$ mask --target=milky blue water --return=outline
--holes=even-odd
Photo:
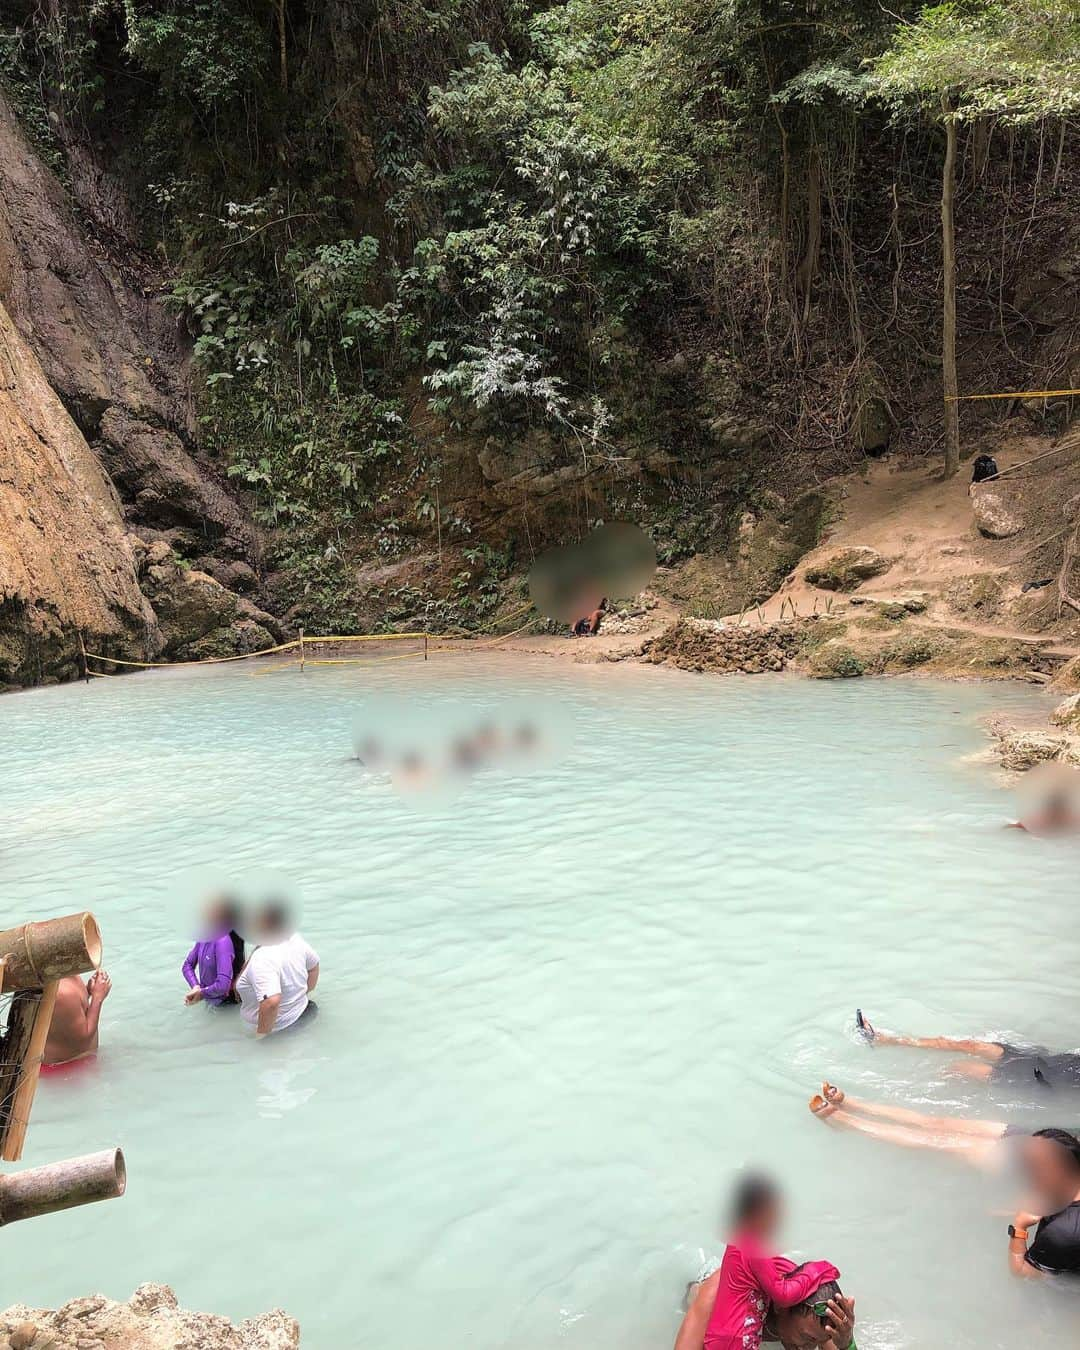
[[[1076,986],[1078,848],[999,829],[1013,805],[989,769],[965,761],[984,744],[976,719],[1002,703],[1035,703],[1023,690],[923,683],[712,679],[650,669],[575,667],[497,654],[252,678],[245,667],[101,681],[0,699],[0,876],[5,924],[90,907],[100,920],[114,990],[103,1011],[101,1057],[91,1070],[41,1081],[24,1162],[32,1164],[122,1144],[130,1180],[123,1199],[22,1224],[3,1237],[4,1298],[46,1305],[97,1289],[124,1298],[143,1279],[173,1283],[186,1305],[240,1317],[279,1303],[302,1320],[305,1346],[457,1350],[654,1350],[673,1341],[684,1284],[722,1247],[718,1211],[739,1163],[768,1164],[789,1184],[788,1251],[835,1260],[857,1301],[862,1348],[1061,1347],[1080,1331],[1080,1300],[1006,1276],[1006,1218],[988,1213],[986,1185],[948,1158],[909,1153],[825,1127],[805,1109],[823,1074],[874,1098],[1008,1120],[1080,1125],[1080,1104],[1058,1098],[1039,1109],[941,1076],[941,1056],[858,1045],[849,1029],[856,1003],[886,1024],[922,1033],[1018,1033],[1062,1050],[1080,1042]],[[183,1007],[180,968],[191,938],[189,911],[206,876],[288,877],[304,902],[303,933],[322,955],[319,1020],[295,1034],[254,1044],[232,1014]],[[563,754],[487,772],[451,799],[411,800],[349,758],[352,722],[374,694],[390,689],[415,701],[429,727],[530,696],[561,708],[571,736]]]

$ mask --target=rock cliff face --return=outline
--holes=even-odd
[[[178,574],[185,600],[178,605],[159,574],[152,585],[141,584],[148,552],[158,545],[211,573],[211,562],[238,563],[249,580],[257,560],[257,537],[239,506],[191,451],[193,423],[186,351],[177,326],[154,295],[153,274],[140,275],[137,250],[125,250],[123,267],[111,260],[102,239],[115,237],[115,209],[106,227],[91,214],[104,202],[117,200],[81,162],[72,181],[83,186],[84,202],[76,203],[35,152],[0,94],[0,686],[74,674],[79,632],[90,648],[143,659],[172,653],[214,634],[216,648],[227,651],[250,639],[250,618],[234,633],[235,599],[209,574],[197,590]],[[199,595],[206,599],[209,616],[192,612]],[[177,622],[177,613],[191,615],[189,627]]]

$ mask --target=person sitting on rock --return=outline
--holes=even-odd
[[[98,970],[85,982],[78,976],[69,976],[59,981],[52,1018],[43,1056],[43,1066],[54,1066],[93,1056],[97,1052],[99,1037],[99,1021],[102,1004],[111,990],[111,981],[105,970]]]
[[[594,610],[578,619],[574,624],[572,630],[573,635],[579,637],[596,635],[600,627],[607,603],[607,598],[605,597],[600,600],[599,606]]]

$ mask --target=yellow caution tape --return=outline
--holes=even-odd
[[[1059,397],[1080,395],[1080,389],[1019,391],[996,393],[946,396],[944,401],[964,401],[1006,399],[1022,399],[1042,397]]]

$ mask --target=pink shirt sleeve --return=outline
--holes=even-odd
[[[792,1273],[792,1263],[786,1258],[769,1254],[744,1239],[742,1244],[744,1257],[753,1279],[774,1305],[779,1308],[792,1307],[808,1299],[821,1284],[839,1277],[839,1270],[827,1261],[808,1262],[796,1273]]]

